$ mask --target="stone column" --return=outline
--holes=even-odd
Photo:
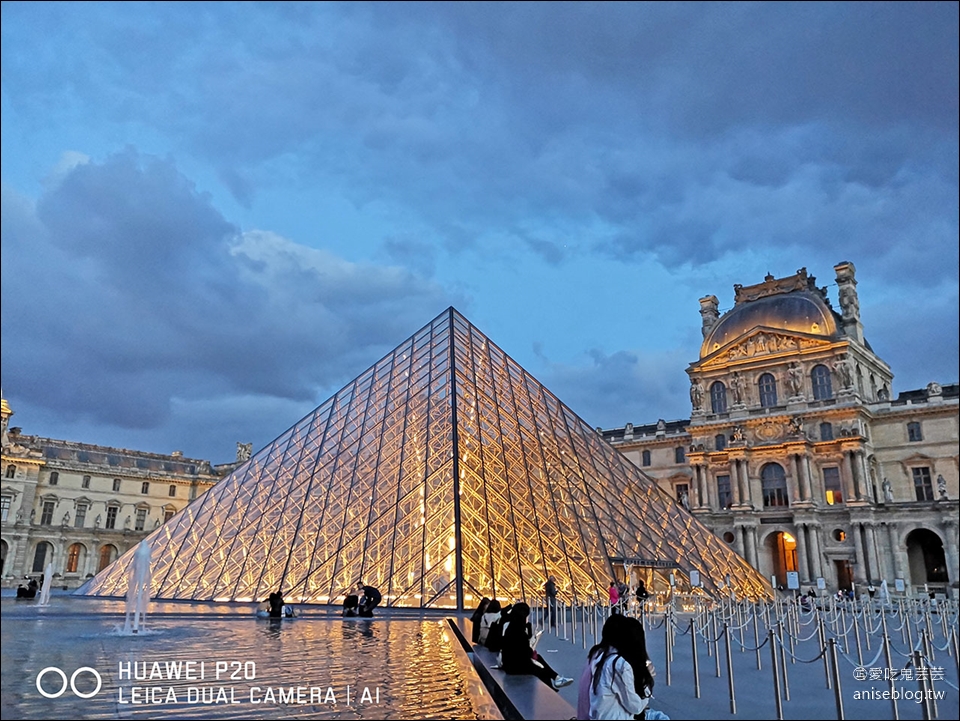
[[[694,468],[697,492],[697,505],[699,508],[703,508],[709,505],[706,486],[705,483],[705,467],[701,464],[697,464]]]
[[[883,572],[880,566],[877,551],[875,529],[872,523],[864,524],[866,548],[866,554],[869,564],[869,575],[868,581],[874,580],[878,581],[882,578]]]
[[[869,472],[864,451],[861,449],[854,452],[854,462],[860,481],[861,498],[870,501],[876,500],[873,495]]]
[[[801,500],[800,491],[799,455],[792,455],[791,472],[787,479],[787,481],[791,497],[791,505],[795,505]]]
[[[708,465],[701,466],[702,480],[704,491],[704,506],[713,510],[720,510],[716,498],[716,490],[712,483],[712,480]]]
[[[811,549],[811,571],[815,580],[818,577],[824,577],[824,573],[820,539],[821,527],[819,524],[809,524],[808,531]]]
[[[887,526],[889,549],[889,555],[892,574],[891,583],[894,578],[902,577],[899,554],[898,537],[898,528],[896,522],[889,522]]]
[[[860,523],[852,523],[852,540],[855,553],[855,558],[854,583],[861,584],[865,582],[867,572],[863,550],[863,546],[862,537],[863,539],[862,527]]]
[[[946,541],[944,548],[946,565],[948,572],[948,582],[952,584],[957,581],[958,548],[956,539],[958,521],[954,518],[944,518],[942,524]]]
[[[802,524],[797,523],[796,526],[796,539],[799,576],[801,583],[809,583],[810,579],[809,572],[809,566],[807,552],[807,540],[806,527]]]
[[[804,453],[797,456],[799,470],[801,493],[801,499],[804,501],[812,501],[811,494],[809,467],[809,460],[807,454]]]
[[[854,479],[851,459],[851,455],[849,451],[844,451],[841,469],[843,477],[843,483],[846,495],[845,502],[850,502],[857,499],[858,495],[856,491],[856,483]]]
[[[743,483],[741,478],[740,459],[731,459],[731,466],[732,475],[731,480],[731,489],[733,496],[733,506],[740,506],[743,502],[742,487]]]
[[[735,525],[734,529],[735,541],[735,549],[740,556],[746,559],[746,546],[744,538],[744,527],[741,525]]]
[[[756,569],[758,569],[757,547],[756,528],[753,526],[746,527],[747,553],[747,561]]]

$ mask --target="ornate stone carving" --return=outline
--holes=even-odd
[[[781,438],[784,433],[784,428],[782,424],[772,420],[767,420],[756,427],[754,433],[758,439],[767,442],[773,441]]]

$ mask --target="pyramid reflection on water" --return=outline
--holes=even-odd
[[[739,597],[769,595],[770,587],[761,576],[451,307],[144,540],[154,549],[153,598],[202,600],[259,600],[281,587],[288,601],[336,604],[360,579],[383,590],[385,605],[405,607],[470,607],[482,596],[513,599],[537,597],[548,575],[555,575],[566,601],[605,600],[614,558],[640,558],[679,564],[678,575],[698,569],[706,592],[717,593],[725,576]],[[126,593],[132,550],[79,589],[80,594],[118,596]]]

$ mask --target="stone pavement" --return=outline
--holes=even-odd
[[[689,634],[676,636],[670,684],[666,681],[665,634],[661,616],[650,624],[659,628],[647,630],[648,652],[657,669],[656,685],[651,707],[664,712],[672,719],[716,719],[721,718],[776,719],[776,710],[769,643],[761,649],[761,670],[756,670],[756,652],[740,651],[737,632],[732,649],[737,714],[731,713],[724,645],[720,643],[721,677],[716,677],[716,656],[708,656],[704,640],[698,646],[701,694],[699,699],[694,696],[692,648]],[[838,719],[834,691],[826,687],[823,659],[811,663],[788,663],[787,677],[791,699],[782,701],[785,719]],[[883,719],[894,718],[890,700],[862,700],[855,697],[857,693],[887,690],[887,681],[855,681],[853,665],[840,658],[841,694],[845,719]],[[558,673],[578,680],[588,653],[578,635],[576,644],[546,632],[540,640],[538,650]],[[945,696],[937,705],[937,718],[958,719],[960,693],[943,682],[937,682],[934,689]],[[936,664],[943,667],[945,679],[957,687],[957,666],[946,652],[938,652]],[[899,700],[898,707],[900,719],[923,719],[921,704],[908,700]],[[795,648],[794,655],[802,660],[816,658],[819,648],[815,637]],[[576,708],[578,687],[576,682],[559,692]],[[875,642],[871,651],[862,650],[866,666],[879,651]],[[689,625],[689,616],[677,617],[677,628],[685,630]],[[744,645],[753,648],[752,628],[745,629]],[[915,681],[897,687],[912,693],[919,687]],[[895,657],[893,666],[906,666],[906,659]],[[887,666],[879,659],[872,667]],[[894,641],[895,649],[901,646],[898,636]],[[935,640],[942,648],[943,638]]]

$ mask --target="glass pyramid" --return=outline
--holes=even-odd
[[[337,604],[361,580],[382,590],[385,606],[470,608],[483,596],[511,599],[537,598],[548,575],[556,575],[562,596],[569,601],[604,599],[619,559],[650,559],[684,578],[696,569],[707,593],[733,592],[742,597],[768,596],[771,587],[759,574],[454,309],[448,309],[144,540],[151,545],[154,562],[151,596],[163,599],[253,601],[281,588],[289,602]],[[133,549],[78,590],[80,594],[114,596],[126,594]]]

